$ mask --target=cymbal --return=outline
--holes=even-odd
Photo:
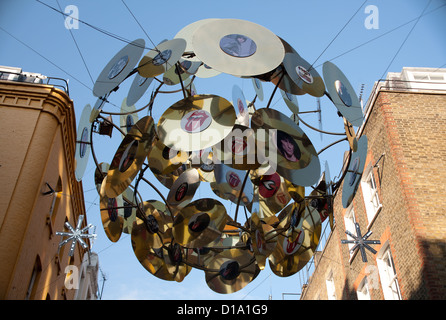
[[[226,212],[225,206],[217,200],[209,198],[204,198],[192,202],[180,210],[178,214],[175,217],[173,225],[173,235],[176,242],[186,247],[195,248],[203,247],[218,238],[221,234],[229,218]]]
[[[175,150],[190,151],[202,150],[212,146],[224,139],[230,132],[235,122],[235,111],[231,103],[225,99],[215,95],[195,95],[181,100],[174,104],[166,110],[159,120],[157,127],[158,137],[163,144]]]
[[[152,117],[146,116],[141,119],[134,125],[130,131],[124,138],[116,152],[107,174],[107,183],[105,186],[105,192],[108,197],[114,197],[123,192],[130,184],[140,170],[145,159],[152,148],[155,136],[155,130]]]
[[[206,283],[208,284],[209,288],[218,293],[231,293],[239,291],[247,285],[254,277],[259,272],[253,255],[249,250],[235,249],[228,249],[217,255],[210,261],[205,273]]]

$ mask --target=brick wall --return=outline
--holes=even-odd
[[[379,92],[363,132],[368,138],[368,152],[365,167],[373,166],[384,153],[373,172],[378,188],[378,195],[383,207],[373,221],[367,217],[361,185],[352,204],[356,221],[360,224],[362,233],[372,230],[373,234],[369,239],[381,239],[381,245],[372,245],[378,252],[377,256],[367,251],[367,263],[362,262],[360,253],[350,258],[347,245],[340,245],[340,239],[346,239],[344,217],[347,210],[341,205],[342,187],[336,193],[334,211],[336,226],[330,240],[302,298],[307,299],[326,298],[325,279],[329,269],[333,270],[337,295],[337,299],[357,299],[356,291],[361,280],[368,273],[376,271],[376,259],[383,245],[389,245],[393,257],[402,299],[446,299],[446,221],[441,204],[446,192],[446,94],[440,93],[383,91]],[[371,299],[384,299],[379,276],[379,284],[370,289]]]

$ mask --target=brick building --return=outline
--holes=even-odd
[[[368,150],[364,169],[355,198],[346,209],[342,204],[342,184],[334,196],[334,211],[335,225],[324,247],[315,256],[313,273],[302,289],[301,300],[320,299],[369,299],[373,300],[392,299],[446,299],[446,219],[442,205],[446,190],[446,69],[414,68],[403,68],[402,73],[389,73],[386,80],[375,83],[372,93],[364,109],[365,122],[357,131],[357,136],[366,135],[368,139]],[[370,245],[376,250],[376,255],[366,250],[367,262],[362,261],[360,252],[350,253],[348,244],[341,244],[342,239],[347,239],[346,229],[355,234],[354,222],[358,222],[363,235],[370,229],[373,233],[369,239],[380,240],[381,244]]]
[[[44,83],[50,78],[38,74],[22,72],[20,68],[0,67],[0,118],[2,122],[0,129],[0,183],[2,191],[0,195],[0,300],[22,300],[95,298],[97,289],[97,277],[86,277],[87,273],[97,272],[97,258],[94,254],[92,259],[84,259],[87,255],[82,247],[77,244],[73,255],[69,256],[70,244],[59,249],[60,236],[55,233],[59,231],[68,231],[63,224],[67,222],[76,227],[80,214],[85,216],[85,208],[82,183],[75,178],[75,159],[76,125],[73,101],[68,97],[66,84],[61,88]],[[65,281],[68,275],[73,276],[65,271],[67,266],[73,266],[80,270],[79,275],[80,284],[67,287]],[[77,287],[82,288],[82,292],[78,292]],[[87,225],[85,218],[82,227]]]

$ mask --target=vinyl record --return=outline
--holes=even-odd
[[[311,95],[316,97],[320,97],[324,95],[325,91],[325,87],[324,82],[319,74],[309,63],[296,53],[287,53],[284,58],[283,64],[287,73],[297,86],[307,93]]]
[[[171,188],[167,197],[167,202],[173,210],[180,210],[190,203],[196,192],[200,184],[200,180],[198,172],[196,168],[190,168],[183,172],[179,177],[173,184]]]
[[[363,114],[360,102],[350,82],[341,70],[334,64],[332,62],[326,61],[323,65],[323,74],[327,89],[331,99],[337,109],[353,126],[360,127],[363,122]]]
[[[89,117],[91,112],[91,107],[88,103],[84,108],[81,115],[78,127],[77,134],[75,153],[75,161],[76,165],[75,174],[77,181],[81,181],[85,171],[88,161],[90,153],[90,148],[91,140],[90,142],[91,124],[89,121]]]
[[[277,167],[277,171],[282,177],[291,182],[297,185],[302,186],[311,186],[315,184],[318,180],[321,173],[321,169],[320,160],[318,156],[312,155],[309,165],[302,169],[296,170],[292,170],[285,168],[281,167]]]
[[[94,176],[94,180],[98,194],[100,194],[102,183],[108,172],[108,170],[110,166],[108,163],[104,162],[100,163],[99,163],[98,167],[95,170]]]
[[[347,208],[351,203],[356,194],[364,169],[365,162],[367,154],[368,142],[366,135],[362,135],[358,141],[358,146],[357,151],[351,154],[350,163],[348,168],[347,173],[344,178],[342,193],[342,204],[344,208]]]
[[[321,223],[319,215],[316,210],[306,207],[301,217],[301,221],[297,223],[298,227],[293,229],[291,233],[280,234],[277,238],[277,244],[275,249],[269,257],[269,261],[270,267],[274,274],[280,277],[288,277],[300,271],[308,262],[313,256],[319,243],[321,231]]]
[[[183,54],[186,47],[186,40],[177,38],[179,39],[174,39],[163,42],[147,53],[141,60],[138,65],[138,73],[143,77],[152,78],[164,73],[177,63]]]
[[[107,176],[107,183],[105,186],[105,194],[110,198],[115,197],[123,192],[131,183],[141,168],[146,157],[149,153],[153,145],[155,136],[155,129],[153,120],[149,115],[139,120],[125,137],[121,143],[111,163]]]
[[[153,81],[152,77],[146,78],[148,77],[143,77],[138,73],[136,73],[134,78],[127,95],[127,99],[126,102],[127,106],[131,106],[135,104],[139,101]]]
[[[242,193],[242,188],[244,179],[247,172],[243,170],[238,170],[225,165],[221,163],[214,165],[215,181],[210,185],[212,190],[215,194],[223,199],[229,200],[234,203],[237,203],[241,194],[240,206],[249,206],[252,201],[253,197],[253,186],[251,181],[248,177],[247,179]]]
[[[252,81],[253,87],[256,93],[257,97],[260,101],[263,101],[264,97],[264,94],[262,82],[258,79],[256,78],[252,78]]]
[[[96,119],[102,110],[104,106],[107,101],[108,94],[103,97],[99,97],[96,101],[94,106],[92,110],[91,111],[89,119],[90,123],[93,123]]]
[[[174,281],[178,282],[182,282],[187,275],[189,274],[192,269],[192,267],[186,264],[185,261],[186,252],[188,249],[183,248],[177,243],[170,241],[165,243],[162,249],[163,251],[163,258],[168,272],[171,276]]]
[[[347,139],[349,143],[349,145],[353,152],[356,152],[357,150],[358,144],[356,134],[354,129],[351,123],[344,117],[343,119],[344,121],[344,127],[347,137]]]
[[[252,250],[256,259],[257,264],[262,271],[265,266],[266,260],[270,254],[274,251],[276,244],[278,233],[275,228],[271,225],[261,220],[256,213],[252,213],[251,220],[249,224],[249,228],[251,236],[252,246]]]
[[[182,173],[191,167],[189,163],[184,163],[179,167],[175,170],[169,173],[165,174],[160,174],[162,173],[152,171],[152,172],[158,181],[164,186],[170,190],[172,188],[173,184],[179,177]]]
[[[184,87],[187,87],[188,83],[189,85],[191,80],[190,78],[190,74],[186,72],[185,68],[181,67],[178,63],[169,68],[163,75],[163,80],[164,84],[171,86],[176,85],[182,82]],[[182,62],[185,66],[190,61],[184,61]]]
[[[282,97],[289,109],[293,114],[298,114],[299,112],[299,108],[298,101],[295,95],[289,93],[281,89],[280,89]]]
[[[128,134],[135,123],[138,122],[139,118],[134,105],[128,105],[128,98],[124,98],[124,99],[121,105],[121,108],[120,113],[121,111],[120,120],[120,129],[125,133],[121,135],[123,139],[127,133]]]
[[[205,273],[206,282],[210,289],[215,292],[225,294],[237,292],[246,286],[258,273],[258,269],[253,255],[249,250],[235,249],[228,249],[217,255],[209,262],[208,268]]]
[[[127,45],[116,54],[103,69],[96,81],[93,88],[93,94],[97,97],[102,97],[108,94],[116,88],[121,82],[125,80],[141,57],[142,54],[145,48],[145,41],[142,39],[137,39]]]
[[[292,198],[288,191],[287,186],[287,181],[278,174],[276,173],[269,175],[264,175],[259,178],[257,186],[255,183],[255,188],[258,188],[259,196],[259,205],[264,215],[268,216],[272,216],[276,214],[282,210],[289,202]]]
[[[181,38],[185,40],[186,42],[185,55],[184,59],[185,59],[196,62],[202,62],[195,55],[193,46],[192,42],[192,38],[196,30],[200,28],[202,25],[207,24],[207,23],[213,21],[218,20],[220,19],[209,18],[211,19],[204,19],[196,21],[182,28],[174,37],[175,38]],[[188,57],[187,55],[188,54],[192,57]]]
[[[195,74],[196,77],[201,78],[209,78],[214,77],[221,74],[221,72],[211,68],[211,67],[205,64],[201,64],[196,73]]]
[[[181,210],[175,217],[173,225],[173,235],[176,242],[188,248],[198,248],[206,246],[213,241],[220,237],[223,230],[229,218],[226,212],[224,205],[217,200],[209,198],[203,198],[192,202],[183,208]]]
[[[295,124],[291,119],[278,111],[273,109],[262,108],[257,110],[253,115],[251,123],[252,127],[256,132],[256,138],[259,156],[264,159],[277,165],[277,170],[280,174],[279,169],[297,170],[302,169],[309,165],[313,156],[317,156],[316,150],[307,136],[300,127]],[[268,159],[264,154],[269,154]]]
[[[217,160],[221,163],[223,163],[228,166],[240,170],[248,170],[257,169],[260,165],[257,159],[256,150],[255,131],[246,126],[235,124],[230,134],[225,137],[226,138],[212,148]]]
[[[123,201],[121,193],[115,197],[111,198],[107,196],[104,192],[104,187],[108,178],[106,176],[103,181],[100,193],[100,209],[102,224],[105,232],[109,240],[113,242],[117,242],[120,238],[122,233],[124,222],[124,216]]]
[[[246,100],[242,90],[239,86],[235,85],[234,84],[232,91],[232,103],[236,110],[237,118],[238,123],[244,126],[249,126],[249,114]]]
[[[166,110],[159,120],[157,127],[158,136],[161,142],[172,149],[186,151],[192,151],[205,149],[214,145],[224,139],[231,131],[236,119],[235,111],[231,103],[225,99],[215,95],[196,95],[181,100],[174,104]]]
[[[282,43],[276,35],[267,29],[259,25],[249,21],[233,19],[218,19],[201,25],[194,33],[192,40],[192,44],[195,53],[199,59],[212,68],[222,72],[237,76],[251,76],[265,73],[274,69],[282,62],[284,55],[284,49]]]
[[[148,160],[149,166],[152,172],[163,175],[168,174],[179,168],[181,165],[187,161],[189,156],[187,152],[174,150],[165,146],[163,143],[157,140],[148,156]]]

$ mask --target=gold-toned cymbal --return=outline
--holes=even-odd
[[[325,92],[325,86],[324,82],[322,78],[316,70],[304,59],[300,55],[296,53],[286,53],[283,62],[286,71],[290,78],[294,81],[297,86],[307,93],[313,96],[318,97],[322,97]]]
[[[209,198],[205,198],[194,201],[183,208],[175,217],[173,225],[173,235],[176,242],[186,247],[195,248],[206,246],[220,236],[229,218],[226,212],[224,205],[217,200]]]
[[[104,230],[106,234],[110,241],[117,242],[120,238],[122,233],[124,222],[124,215],[123,202],[122,195],[120,194],[113,198],[109,198],[104,191],[104,186],[107,181],[107,175],[103,180],[101,187],[100,194],[100,208],[101,218]]]
[[[177,63],[183,54],[186,47],[186,40],[179,38],[163,42],[156,46],[156,48],[150,51],[143,57],[139,63],[137,68],[140,75],[147,78],[152,78],[164,73]]]
[[[157,140],[148,156],[148,163],[150,168],[152,172],[163,175],[170,173],[179,168],[182,164],[186,162],[189,156],[187,152],[174,150],[164,145],[161,141]]]
[[[193,168],[189,168],[181,174],[177,180],[173,184],[171,188],[167,197],[167,202],[172,210],[180,210],[190,203],[190,202],[194,196],[196,191],[200,184],[200,178],[197,169]]]
[[[190,151],[202,150],[212,146],[224,139],[230,132],[235,122],[235,111],[231,103],[224,98],[214,95],[195,95],[179,101],[174,104],[166,110],[159,120],[157,127],[158,137],[163,144],[175,150]]]
[[[258,268],[253,255],[249,250],[237,249],[228,249],[217,255],[210,261],[205,273],[206,282],[210,289],[216,292],[225,294],[239,291],[252,281],[252,280],[258,273]]]
[[[284,55],[284,49],[282,43],[276,35],[269,30],[259,25],[249,21],[234,19],[218,19],[202,24],[194,33],[192,40],[192,44],[194,51],[198,58],[206,64],[219,71],[237,76],[252,76],[265,73],[274,69],[282,62]]]
[[[277,164],[277,168],[281,168],[289,170],[298,170],[308,166],[313,156],[317,156],[317,153],[310,140],[300,127],[295,124],[291,119],[277,110],[263,108],[258,110],[253,114],[252,121],[252,126],[256,133],[256,139],[258,147],[258,153],[262,153],[265,160],[266,158],[265,153],[269,152],[268,161]],[[273,156],[277,156],[275,160]]]
[[[131,183],[141,168],[144,161],[152,148],[155,136],[155,129],[152,117],[146,116],[141,119],[134,125],[130,131],[124,138],[114,156],[107,174],[107,183],[105,186],[105,194],[110,198],[115,197],[123,192]]]
[[[239,124],[235,124],[230,134],[225,137],[226,138],[212,147],[215,155],[220,162],[232,168],[240,170],[251,170],[256,169],[261,166],[256,157],[256,148],[255,133],[253,129]]]

